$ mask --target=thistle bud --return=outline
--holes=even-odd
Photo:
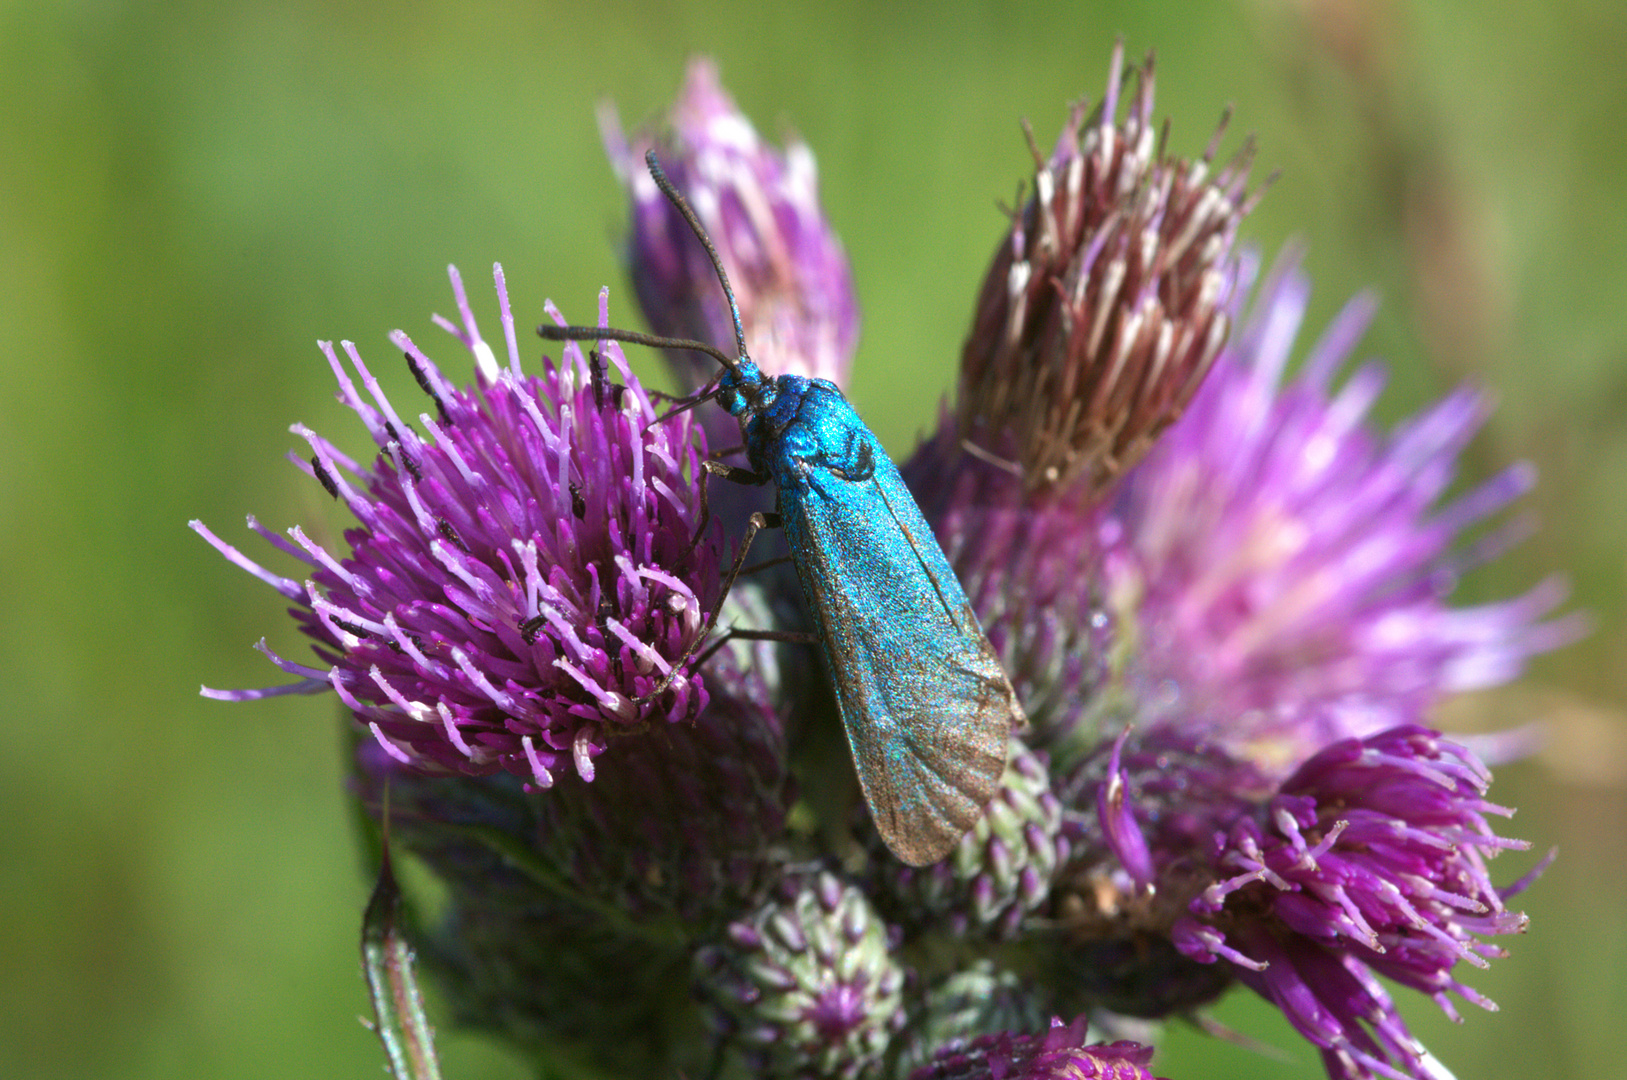
[[[888,928],[861,893],[829,873],[787,878],[778,898],[728,928],[725,942],[702,949],[697,958],[698,983],[717,1036],[724,1045],[737,1048],[758,1077],[817,1076],[853,1080],[875,1069],[904,1020],[902,1003],[903,971],[891,954]]]
[[[890,909],[895,906],[900,918],[928,925],[936,924],[954,936],[1006,940],[1016,936],[1024,918],[1048,902],[1053,874],[1068,857],[1068,843],[1062,833],[1062,806],[1051,792],[1045,758],[1015,741],[999,791],[977,822],[942,862],[922,867],[910,867],[890,859],[880,861]]]
[[[976,1038],[1011,1031],[1037,1031],[1046,1029],[1049,1014],[1041,1006],[1042,991],[1013,972],[998,968],[987,959],[978,961],[935,982],[918,995],[918,1000],[912,1003],[910,1026],[899,1038],[900,1051],[894,1075],[905,1078],[934,1057],[964,1052]]]
[[[722,87],[710,60],[692,61],[665,138],[642,132],[628,141],[611,113],[603,121],[606,150],[633,203],[628,255],[635,291],[653,331],[660,334],[721,344],[734,342],[733,323],[709,260],[687,224],[655,186],[644,164],[644,152],[654,147],[669,178],[685,196],[710,235],[731,281],[753,359],[770,375],[792,373],[844,383],[857,342],[858,320],[851,275],[843,248],[820,209],[814,155],[804,143],[793,140],[783,152],[765,144]],[[688,353],[672,357],[695,387],[716,376],[715,366]]]

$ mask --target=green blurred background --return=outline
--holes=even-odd
[[[366,893],[341,792],[333,701],[307,698],[234,706],[199,699],[197,685],[252,686],[280,680],[250,647],[257,638],[303,656],[276,595],[222,561],[184,526],[195,515],[260,555],[240,523],[249,511],[273,526],[337,520],[329,500],[282,459],[301,420],[360,452],[361,429],[335,402],[316,338],[355,338],[403,401],[417,398],[384,335],[399,325],[441,357],[455,355],[428,315],[452,310],[443,267],[456,262],[490,321],[489,265],[503,262],[522,326],[537,323],[545,295],[587,320],[600,283],[631,319],[616,254],[624,203],[600,151],[593,108],[609,96],[634,123],[668,104],[692,52],[716,55],[727,87],[767,134],[797,129],[818,153],[826,205],[852,256],[866,322],[852,394],[898,455],[935,416],[1006,201],[1030,166],[1017,121],[1026,115],[1048,144],[1073,97],[1099,94],[1114,36],[1159,55],[1159,114],[1173,118],[1173,147],[1195,153],[1227,101],[1260,142],[1259,172],[1283,171],[1244,234],[1269,252],[1296,233],[1309,240],[1316,329],[1355,290],[1374,285],[1385,302],[1365,349],[1393,366],[1384,415],[1403,416],[1466,378],[1490,386],[1500,409],[1468,457],[1471,479],[1521,457],[1541,466],[1535,538],[1466,584],[1465,599],[1506,596],[1559,569],[1596,622],[1588,640],[1539,662],[1520,687],[1456,704],[1444,721],[1482,726],[1545,718],[1551,741],[1538,759],[1502,771],[1492,796],[1523,808],[1508,832],[1563,849],[1561,861],[1525,901],[1535,930],[1474,984],[1504,1007],[1454,1027],[1424,1001],[1407,1002],[1421,1035],[1459,1076],[1619,1077],[1627,1066],[1627,849],[1624,833],[1627,526],[1627,6],[1612,0],[1568,4],[1274,0],[1176,4],[825,3],[413,3],[392,11],[329,3],[80,3],[0,7],[0,567],[0,678],[17,692],[0,725],[0,1077],[324,1077],[381,1075],[356,962],[357,916]],[[1173,1077],[1320,1077],[1309,1048],[1242,994],[1219,1016],[1286,1051],[1275,1061],[1186,1030],[1175,1032],[1158,1071]],[[501,1050],[453,1034],[444,1041],[448,1080],[525,1075]]]

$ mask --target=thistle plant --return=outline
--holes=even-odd
[[[945,860],[907,868],[879,842],[833,734],[838,724],[814,645],[728,633],[807,627],[795,581],[771,566],[722,588],[754,499],[705,494],[706,464],[735,434],[721,409],[667,410],[617,343],[565,344],[531,365],[498,267],[499,335],[483,337],[455,269],[451,356],[392,334],[427,401],[413,421],[398,412],[351,343],[321,348],[378,454],[359,462],[299,424],[304,469],[357,520],[340,545],[249,526],[302,570],[284,577],[194,522],[212,546],[280,592],[313,645],[314,663],[265,653],[293,682],[268,690],[205,692],[232,701],[280,693],[333,693],[355,733],[351,787],[365,814],[444,885],[444,901],[418,911],[416,947],[461,1023],[493,1032],[544,1067],[639,1074],[865,1078],[1150,1077],[1150,1045],[1091,1042],[1086,1025],[1147,1033],[1241,985],[1278,1006],[1335,1078],[1426,1077],[1435,1069],[1386,986],[1489,1006],[1463,979],[1527,924],[1490,860],[1525,843],[1498,835],[1486,763],[1428,723],[1450,693],[1502,683],[1577,631],[1555,581],[1496,604],[1452,606],[1458,576],[1498,545],[1471,537],[1532,483],[1521,465],[1454,495],[1458,454],[1486,413],[1480,395],[1464,389],[1387,432],[1366,418],[1383,376],[1370,364],[1341,379],[1373,304],[1358,297],[1288,375],[1309,286],[1292,250],[1266,275],[1235,237],[1252,202],[1249,146],[1218,162],[1225,123],[1196,159],[1179,158],[1155,123],[1153,61],[1127,68],[1115,48],[1103,99],[1074,107],[998,246],[970,322],[955,399],[902,470],[997,649],[1027,713],[999,792]],[[752,352],[763,369],[845,381],[858,337],[846,256],[819,207],[812,153],[766,145],[698,60],[666,127],[627,135],[607,116],[606,147],[632,202],[628,266],[645,317],[656,333],[727,342],[730,320],[703,252],[636,163],[653,147],[711,235],[734,282]],[[675,358],[691,389],[711,377],[687,356]],[[601,292],[597,325],[616,323]]]

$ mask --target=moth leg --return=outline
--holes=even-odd
[[[721,609],[743,568],[752,543],[758,532],[767,528],[778,528],[782,526],[781,516],[777,513],[756,512],[751,515],[739,551],[722,583],[718,599],[692,643],[672,665],[666,675],[647,693],[634,700],[635,705],[647,704],[668,688],[695,655],[701,644],[715,628]],[[721,465],[717,468],[740,472],[750,472]],[[708,472],[712,474],[714,463],[707,462]]]
[[[651,390],[647,392],[653,401],[658,398],[676,403],[676,407],[657,417],[647,426],[645,430],[668,421],[683,413],[691,410],[699,405],[716,397],[718,391],[714,383],[712,390],[685,397],[678,397]]]
[[[737,483],[759,486],[768,482],[770,478],[766,473],[760,473],[709,459],[702,463],[705,473],[700,486],[700,521],[691,542],[691,551],[697,547],[710,521],[709,494],[710,477],[717,476]]]
[[[786,631],[731,628],[720,635],[719,639],[711,644],[695,658],[695,663],[697,667],[702,665],[733,639],[772,641],[795,644],[819,644],[820,638],[816,633],[804,631]]]
[[[740,484],[759,486],[768,483],[771,478],[767,472],[758,472],[752,469],[729,465],[723,462],[709,459],[702,463],[709,476],[716,476]]]
[[[743,567],[741,574],[748,576],[773,567],[793,562],[791,555],[782,555]]]

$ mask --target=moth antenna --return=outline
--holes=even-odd
[[[716,359],[726,367],[733,367],[735,361],[720,350],[706,343],[693,340],[664,337],[615,328],[544,324],[537,327],[537,332],[544,340],[559,341],[597,341],[610,340],[663,349],[673,349],[703,352]]]
[[[601,341],[610,340],[656,348],[702,352],[716,360],[727,370],[734,370],[740,361],[749,360],[739,308],[728,277],[716,248],[691,206],[666,175],[652,149],[646,152],[645,159],[652,178],[661,192],[680,213],[706,252],[719,281],[730,310],[737,344],[737,356],[732,358],[713,346],[696,340],[665,337],[611,327],[564,326],[545,324],[537,327],[538,336],[550,341]],[[716,395],[714,391],[671,413],[668,418]]]
[[[646,151],[645,159],[652,178],[660,190],[681,214],[703,246],[713,266],[729,306],[737,342],[738,358],[747,360],[748,356],[738,305],[726,272],[712,241],[685,198],[674,186],[661,168],[654,149]],[[734,367],[733,362],[725,362],[726,367]]]

